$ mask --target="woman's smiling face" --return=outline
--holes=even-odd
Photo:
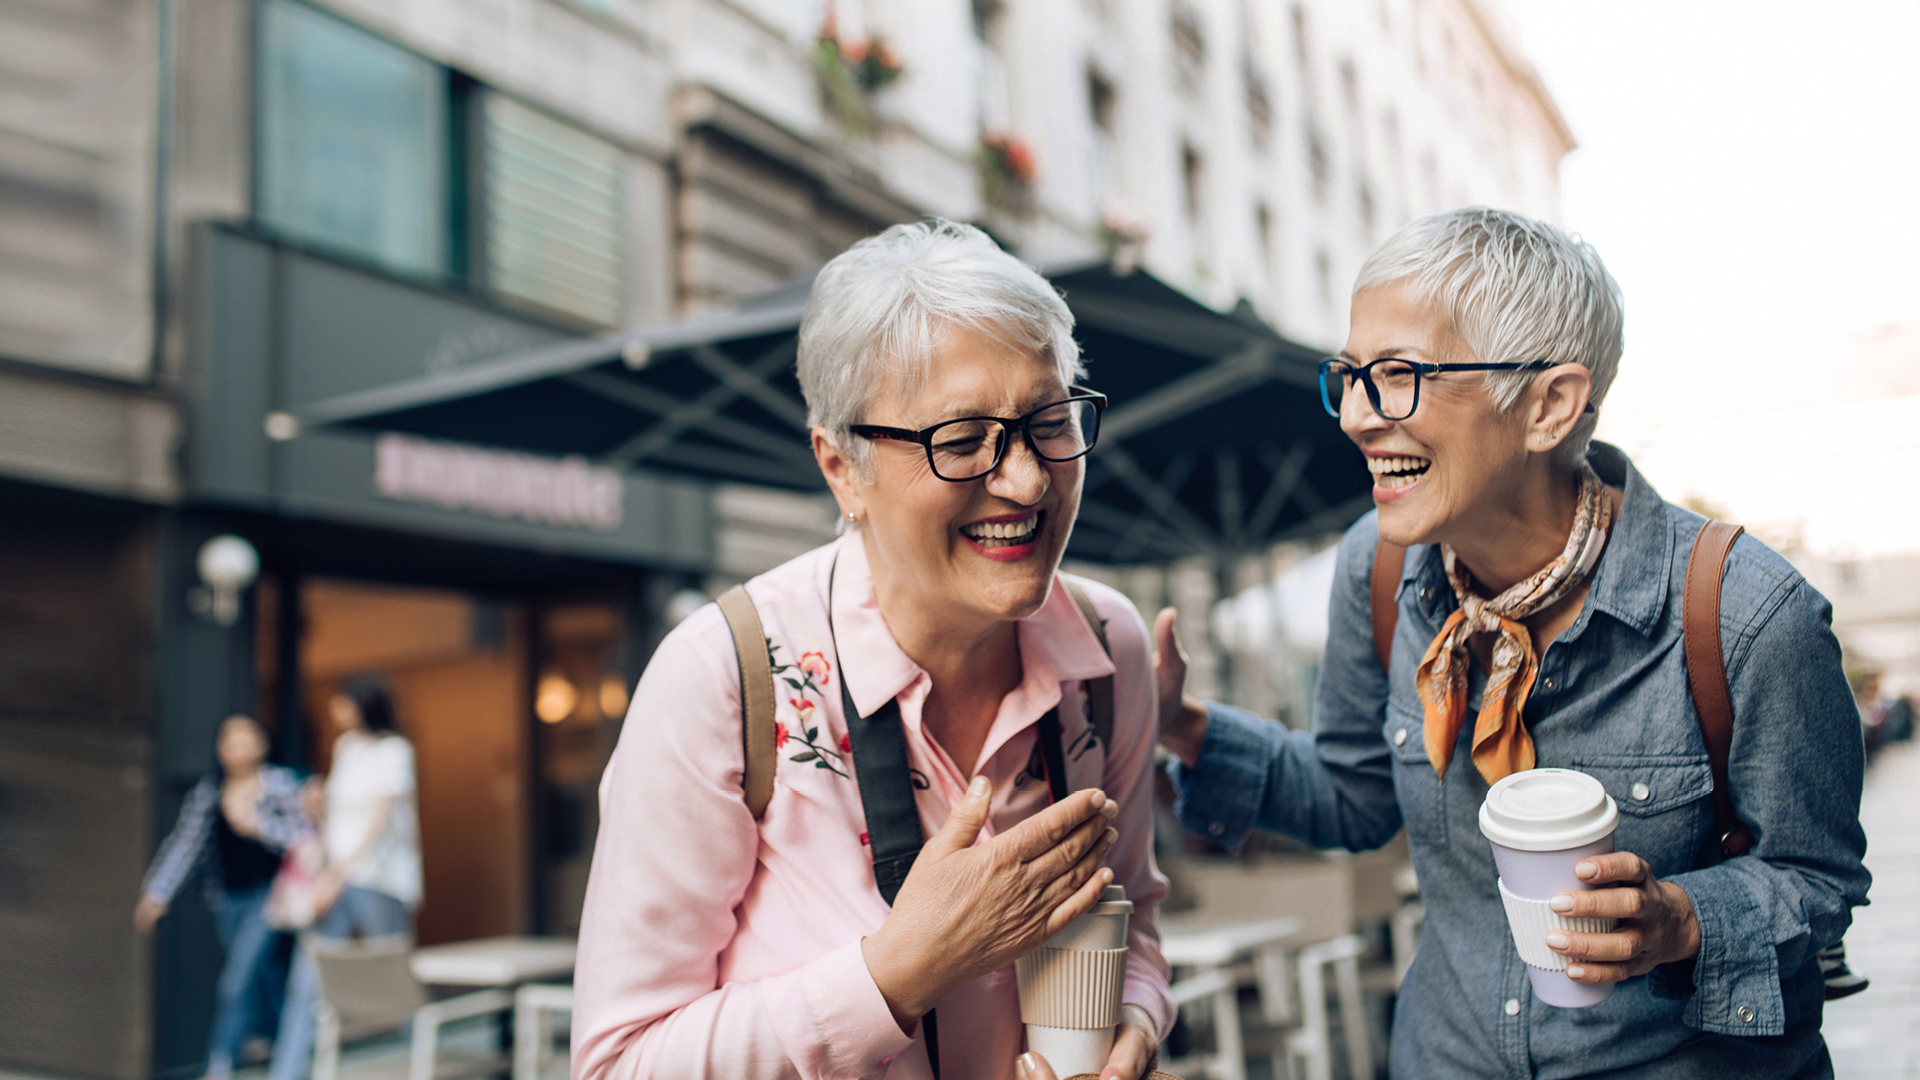
[[[978,479],[954,484],[934,476],[923,448],[913,443],[882,439],[869,443],[870,476],[846,473],[841,505],[859,515],[877,578],[888,577],[931,610],[1012,620],[1031,617],[1044,602],[1076,517],[1085,463],[1041,461],[1023,439],[1013,437],[998,468]],[[1033,352],[957,325],[948,329],[928,366],[924,382],[909,398],[891,376],[863,417],[864,423],[918,430],[958,416],[1017,417],[1069,395],[1052,365]]]
[[[1342,400],[1340,426],[1367,457],[1382,537],[1395,545],[1453,542],[1464,533],[1501,520],[1501,508],[1514,506],[1527,461],[1525,409],[1499,410],[1493,402],[1482,371],[1421,376],[1417,409],[1405,420],[1388,421],[1377,414],[1364,392],[1347,393]],[[1478,361],[1438,303],[1411,298],[1402,282],[1357,292],[1352,301],[1350,335],[1341,356],[1359,366],[1387,356],[1428,363],[1469,363]]]

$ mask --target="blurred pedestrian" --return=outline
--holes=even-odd
[[[206,894],[226,956],[219,977],[206,1076],[224,1080],[237,1064],[243,1044],[257,1026],[270,1025],[280,1005],[283,986],[273,954],[277,936],[264,919],[268,896],[284,851],[312,830],[300,804],[300,780],[293,770],[265,763],[270,742],[264,728],[250,716],[235,714],[222,722],[216,738],[217,767],[188,792],[174,827],[154,859],[134,913],[135,926],[143,935],[152,931],[185,881],[202,867]]]
[[[337,734],[325,786],[322,832],[328,861],[317,886],[317,909],[324,912],[313,925],[315,935],[337,939],[403,935],[411,933],[411,914],[422,898],[422,877],[415,795],[415,761],[412,745],[399,733],[397,716],[387,684],[378,676],[362,675],[352,680],[329,700],[329,715]],[[318,984],[312,959],[304,951],[296,955],[272,1065],[272,1080],[299,1080],[307,1072],[314,1037]]]
[[[1855,701],[1860,719],[1862,738],[1867,752],[1870,756],[1876,753],[1886,741],[1888,708],[1889,703],[1882,700],[1880,693],[1881,678],[1878,673],[1870,672],[1861,677],[1855,690]]]

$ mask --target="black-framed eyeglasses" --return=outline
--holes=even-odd
[[[1361,366],[1340,358],[1327,358],[1319,363],[1319,386],[1324,408],[1332,416],[1338,419],[1345,396],[1357,381],[1362,386],[1374,411],[1383,418],[1392,421],[1406,420],[1417,409],[1422,377],[1451,372],[1494,371],[1537,371],[1559,366],[1557,361],[1543,359],[1520,362],[1431,363],[1387,357]],[[1584,412],[1595,412],[1590,401]]]
[[[1107,404],[1106,396],[1077,388],[1074,396],[1042,406],[1020,417],[959,417],[919,430],[860,424],[850,426],[851,433],[870,440],[893,440],[919,443],[925,451],[934,474],[940,479],[955,483],[975,480],[992,472],[1003,461],[1012,433],[1019,432],[1038,458],[1052,462],[1066,462],[1082,457],[1092,449],[1098,434],[1100,416]]]

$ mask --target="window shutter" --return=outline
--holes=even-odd
[[[498,294],[580,319],[599,327],[614,327],[622,322],[625,290],[622,225],[622,153],[616,146],[495,92],[485,99],[485,260],[488,285]]]

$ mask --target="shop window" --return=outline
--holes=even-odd
[[[615,146],[493,91],[484,96],[485,164],[485,275],[488,286],[502,297],[581,319],[600,327],[618,325],[623,311],[622,156]]]
[[[624,156],[619,147],[297,0],[263,0],[260,7],[257,219],[274,233],[391,271],[465,285],[506,302],[597,330],[623,321],[625,290],[623,227]]]
[[[529,759],[533,724],[527,713],[532,655],[525,603],[456,590],[316,577],[302,580],[298,603],[297,700],[308,725],[309,760],[321,774],[330,770],[337,731],[331,721],[330,699],[349,679],[362,674],[378,674],[391,690],[399,730],[413,745],[424,894],[415,929],[421,944],[527,932],[535,927],[528,886],[537,856]]]
[[[266,0],[260,8],[257,208],[263,223],[282,234],[407,273],[436,276],[446,270],[448,169],[448,78],[444,69],[396,45],[293,0]]]

